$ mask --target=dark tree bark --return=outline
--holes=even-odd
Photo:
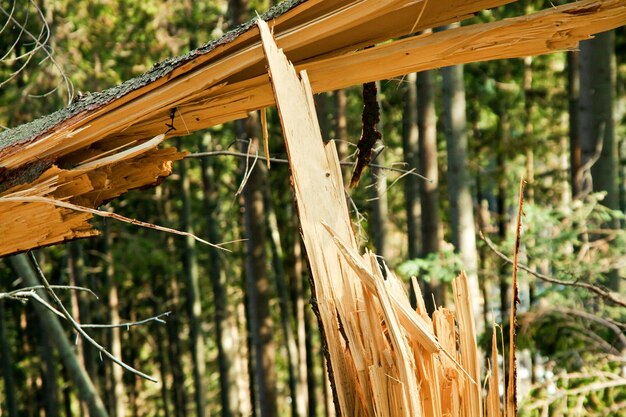
[[[570,164],[570,179],[572,198],[578,198],[582,190],[582,163],[580,137],[579,122],[579,98],[580,94],[579,65],[579,51],[567,51],[567,79],[569,126]]]
[[[243,378],[238,368],[242,358],[237,350],[239,337],[237,325],[234,315],[233,307],[228,301],[226,275],[222,263],[221,254],[217,251],[209,251],[209,272],[213,293],[214,316],[220,385],[220,400],[222,407],[222,416],[227,417],[245,415],[249,409],[249,401],[240,401],[248,399],[240,399],[237,385],[237,381]],[[211,219],[217,219],[219,211],[217,190],[213,183],[219,176],[214,167],[213,161],[209,158],[202,158],[203,203],[206,216]],[[208,241],[217,242],[221,240],[216,221],[207,221],[207,231]],[[201,141],[201,152],[207,151],[210,138],[207,134]]]
[[[348,157],[351,152],[348,145],[349,140],[348,136],[347,119],[346,111],[347,103],[346,91],[342,89],[335,92],[335,102],[336,112],[335,116],[336,124],[335,128],[336,132],[337,149],[339,160],[343,161]],[[342,174],[345,184],[350,176],[350,167],[348,166],[342,165]]]
[[[505,157],[504,153],[510,141],[509,135],[510,129],[510,122],[503,104],[499,109],[498,133],[496,136],[500,141],[500,148],[497,153],[496,158],[496,165],[498,174],[497,197],[496,195],[497,205],[497,216],[498,236],[501,243],[506,239],[507,216],[506,198],[507,196],[507,184],[505,170]],[[508,269],[507,265],[502,264],[500,268],[499,278],[500,302],[500,306],[502,317],[504,317],[509,308],[509,282]]]
[[[285,271],[283,265],[283,254],[278,223],[275,210],[271,202],[268,187],[264,187],[264,202],[266,207],[269,238],[272,255],[272,262],[276,284],[276,288],[279,301],[281,327],[287,350],[287,360],[289,385],[292,401],[291,405],[292,417],[306,417],[307,407],[307,393],[305,384],[300,384],[301,380],[299,375],[298,356],[298,349],[291,323],[291,302],[287,285]]]
[[[60,411],[59,394],[59,387],[58,382],[59,378],[58,365],[58,360],[55,354],[55,350],[52,341],[52,336],[49,329],[39,320],[38,326],[41,338],[40,343],[41,356],[45,367],[43,371],[42,385],[43,397],[43,404],[46,417],[57,417]],[[77,357],[78,361],[82,358]]]
[[[109,323],[115,325],[121,322],[119,313],[120,305],[118,293],[118,287],[115,278],[115,269],[112,249],[113,239],[111,234],[109,221],[105,220],[103,229],[102,250],[104,255],[103,260],[103,276],[108,288],[108,301]],[[115,417],[124,417],[126,414],[125,400],[126,396],[125,387],[123,379],[123,369],[118,366],[111,366],[111,372],[109,385],[111,389],[111,394],[109,397],[111,414]],[[122,359],[122,337],[120,328],[114,327],[109,330],[111,353],[116,357]]]
[[[437,149],[436,118],[434,97],[433,74],[429,71],[417,73],[417,86],[419,145],[420,171],[431,181],[425,181],[420,188],[421,194],[421,208],[422,256],[439,252],[441,229],[439,214],[439,180],[437,159],[438,155]],[[431,298],[427,295],[433,293],[436,305],[445,305],[446,289],[436,277],[430,277],[430,282],[424,284],[427,299]],[[434,311],[435,306],[430,302],[426,305],[430,314]]]
[[[374,247],[378,255],[383,257],[384,260],[390,260],[391,256],[387,239],[387,227],[386,222],[388,218],[387,181],[386,172],[382,169],[375,167],[370,167],[372,183],[372,218],[371,225]],[[381,140],[373,146],[375,150],[378,146],[383,146],[384,136],[384,115],[381,101],[380,100],[380,82],[376,82],[376,88],[378,92],[377,99],[380,115],[380,119],[378,123],[377,129],[381,134]],[[381,152],[376,159],[376,164],[384,165],[385,159],[384,152]]]
[[[614,30],[596,35],[593,39],[581,42],[580,47],[580,80],[579,121],[582,161],[583,165],[592,163],[590,177],[584,178],[582,186],[594,191],[606,191],[606,196],[602,203],[607,207],[614,210],[619,210],[618,165],[618,153],[617,142],[615,138],[613,101],[615,88],[615,74],[614,47],[615,39]],[[619,291],[620,281],[617,272],[613,271],[610,275],[608,285],[615,291]],[[619,221],[615,220],[607,226],[616,229],[620,227]]]
[[[478,260],[474,214],[474,207],[470,184],[467,128],[466,107],[463,65],[442,68],[444,118],[448,165],[447,166],[448,194],[450,206],[451,240],[463,262],[463,266],[469,279],[473,312],[477,328],[482,329],[480,293],[478,279]]]
[[[244,210],[243,217],[246,242],[246,286],[248,294],[248,317],[250,324],[255,363],[254,373],[256,397],[259,405],[260,417],[272,417],[277,415],[277,400],[275,364],[276,347],[273,341],[273,325],[269,305],[271,294],[271,285],[267,267],[265,215],[266,210],[262,189],[266,186],[265,169],[262,164],[257,164],[251,173],[243,191]],[[250,147],[246,143],[243,151],[249,151],[253,155],[260,150],[258,132],[258,119],[255,113],[251,113],[245,125],[245,132],[238,131],[238,138],[244,137],[250,140]],[[241,123],[236,124],[242,127]]]
[[[204,387],[205,362],[204,339],[201,328],[202,318],[202,308],[195,241],[192,237],[186,235],[183,239],[183,261],[187,298],[187,311],[189,318],[189,342],[191,349],[194,386],[194,397],[197,417],[205,417],[206,391]],[[178,163],[180,179],[180,187],[179,192],[182,203],[181,220],[181,229],[186,232],[193,233],[191,213],[190,180],[188,174],[188,160],[183,160]],[[182,149],[182,139],[178,138],[178,148]]]
[[[406,170],[417,169],[419,164],[418,143],[417,104],[416,74],[412,73],[407,75],[403,84],[404,102],[402,121],[402,139],[404,159],[407,165]],[[404,180],[405,203],[407,219],[408,253],[408,258],[413,259],[418,257],[420,252],[420,213],[419,194],[420,180],[415,176],[407,176]]]
[[[13,374],[14,363],[12,357],[10,342],[7,332],[5,311],[4,302],[0,301],[0,354],[2,369],[2,373],[4,381],[4,397],[7,415],[9,417],[18,417],[18,411],[16,403],[14,379]]]

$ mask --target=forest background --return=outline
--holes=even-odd
[[[481,290],[475,304],[484,352],[488,355],[492,320],[505,327],[510,301],[510,264],[493,249],[512,254],[519,178],[528,180],[521,258],[529,271],[520,275],[519,358],[520,415],[620,415],[626,407],[625,213],[626,209],[626,34],[623,27],[582,43],[579,51],[445,68],[377,82],[383,140],[375,163],[349,195],[355,229],[363,247],[371,248],[406,279],[414,274],[435,305],[449,305],[450,281],[464,268]],[[90,334],[122,361],[158,379],[157,384],[123,371],[63,323],[74,355],[105,408],[96,413],[73,378],[43,316],[33,300],[23,303],[0,298],[1,416],[72,415],[149,416],[334,416],[304,257],[285,157],[276,110],[269,110],[271,169],[245,154],[259,148],[259,115],[177,139],[177,145],[192,155],[174,166],[174,174],[155,188],[131,192],[103,207],[128,217],[191,232],[213,242],[233,241],[227,253],[196,244],[193,239],[142,229],[108,219],[97,219],[102,236],[34,251],[50,283],[89,287],[100,299],[85,292],[58,292],[78,322],[117,324],[158,316],[164,319],[129,328],[89,329]],[[191,1],[128,0],[5,2],[0,5],[0,126],[8,129],[49,113],[92,91],[99,91],[140,74],[158,62],[206,43],[271,6],[267,1],[221,0]],[[362,86],[315,96],[323,137],[337,141],[347,183],[361,130]],[[493,21],[551,7],[554,2],[524,0],[482,13],[464,24]],[[8,292],[27,286],[25,267],[15,258],[0,263],[0,291]]]

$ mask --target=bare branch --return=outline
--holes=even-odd
[[[200,158],[216,156],[231,156],[244,158],[248,158],[251,156],[245,153],[231,151],[211,151],[207,152],[192,153],[185,156],[185,158]],[[416,176],[428,182],[432,182],[432,180],[416,172],[415,173],[415,168],[408,170],[386,166],[371,163],[369,166],[389,171],[403,174],[403,176],[408,175]],[[274,158],[268,158],[273,163],[289,163],[288,159]],[[352,166],[355,164],[349,161],[343,161],[339,163],[343,166]],[[263,156],[257,155],[256,159],[264,161],[268,159]]]
[[[63,70],[60,64],[55,60],[52,50],[48,44],[51,32],[47,22],[43,13],[35,2],[32,0],[30,2],[36,10],[42,25],[40,32],[37,37],[26,28],[27,18],[22,25],[15,17],[15,8],[16,2],[14,2],[11,11],[4,10],[4,7],[0,7],[0,13],[4,14],[7,18],[7,24],[2,28],[2,32],[10,22],[20,30],[20,34],[13,45],[5,55],[4,59],[16,45],[23,33],[33,40],[34,48],[24,54],[15,57],[14,60],[26,59],[24,63],[6,79],[0,82],[0,88],[16,77],[28,64],[40,49],[45,56],[40,62],[40,64],[49,59],[53,66],[58,72],[62,79],[67,91],[67,99],[68,105],[72,101],[74,94],[74,88],[72,82]],[[28,19],[29,14],[27,10],[27,17]]]
[[[18,196],[14,194],[0,197],[0,202],[4,201],[25,202],[35,202],[46,203],[76,211],[88,213],[102,217],[112,218],[119,221],[146,228],[190,237],[199,242],[212,247],[229,252],[231,251],[221,246],[222,244],[213,244],[191,233],[153,224],[130,218],[114,213],[90,208],[73,204],[68,202],[40,196]]]
[[[130,372],[153,382],[158,382],[156,379],[140,371],[133,368],[117,358],[100,345],[83,330],[80,324],[75,321],[75,320],[67,310],[50,285],[44,275],[33,253],[28,251],[31,263],[43,285],[52,298],[58,306],[65,317],[72,325],[76,331],[99,351],[115,363]]]
[[[4,293],[0,293],[0,299],[6,298],[18,300],[23,301],[23,299],[31,296],[36,290],[46,288],[42,285],[36,285],[38,286],[33,286],[21,288],[16,290]],[[97,299],[100,298],[90,289],[85,287],[66,285],[51,285],[51,289],[55,289],[72,290],[88,292],[92,295]]]
[[[526,266],[518,263],[518,268],[523,270],[540,279],[546,282],[558,285],[569,286],[587,289],[604,299],[620,306],[626,307],[626,302],[617,297],[611,292],[598,286],[589,283],[581,282],[577,280],[573,281],[562,280],[537,272]],[[491,250],[499,257],[508,263],[512,264],[514,262],[504,254],[498,250],[491,240],[486,237],[482,232],[479,232],[480,239],[484,241]]]
[[[98,328],[102,329],[119,328],[125,328],[129,331],[130,327],[142,325],[154,321],[163,324],[167,324],[163,317],[167,317],[171,314],[171,310],[166,312],[140,321],[131,322],[116,324],[82,324],[80,328]]]

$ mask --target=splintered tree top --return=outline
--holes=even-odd
[[[246,117],[247,113],[274,104],[257,27],[252,20],[220,38],[183,56],[166,60],[142,75],[103,92],[91,94],[53,114],[0,134],[0,256],[76,238],[98,234],[89,224],[92,214],[54,204],[60,200],[83,207],[94,208],[132,189],[155,184],[171,173],[171,162],[185,156],[173,148],[158,147],[163,140],[233,120]],[[298,70],[307,70],[314,93],[329,91],[361,83],[454,64],[541,54],[572,48],[593,34],[621,26],[626,19],[626,5],[623,0],[581,1],[526,16],[491,23],[470,25],[435,33],[418,35],[424,30],[464,20],[481,10],[506,4],[512,0],[442,1],[396,0],[289,0],[278,5],[262,17],[271,27],[279,45]]]

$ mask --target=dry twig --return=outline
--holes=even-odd
[[[115,363],[130,372],[153,382],[158,382],[156,379],[128,365],[113,355],[107,350],[99,344],[85,332],[79,323],[73,318],[56,294],[48,282],[35,257],[33,252],[28,252],[31,263],[43,285],[61,311],[63,315],[72,325],[76,331],[99,351]]]
[[[191,233],[153,224],[130,218],[114,213],[90,208],[74,204],[68,202],[40,196],[23,196],[9,195],[0,197],[0,202],[4,201],[21,202],[46,203],[76,211],[88,213],[102,217],[106,217],[137,226],[190,237],[199,242],[212,247],[229,252],[229,250],[221,246],[226,243],[218,244],[213,244]]]
[[[561,280],[538,272],[522,264],[518,264],[518,268],[523,270],[544,281],[550,283],[557,285],[570,286],[586,289],[606,300],[622,307],[626,307],[626,302],[617,297],[610,291],[596,285],[576,280],[574,281]],[[491,240],[486,237],[482,232],[479,232],[479,236],[496,255],[508,263],[512,264],[514,262],[500,251],[498,249]]]
[[[227,151],[211,151],[207,152],[192,153],[185,156],[185,158],[200,158],[216,156],[231,156],[245,158],[249,158],[250,155],[241,152]],[[416,176],[428,182],[432,182],[432,180],[416,172],[415,173],[415,168],[408,170],[370,163],[369,166],[372,167],[403,174],[402,177],[406,175],[411,175]],[[270,158],[269,159],[273,163],[288,163],[288,159],[274,158]],[[355,163],[348,161],[342,161],[339,163],[343,166],[353,166]],[[257,155],[256,158],[265,162],[268,158]]]

